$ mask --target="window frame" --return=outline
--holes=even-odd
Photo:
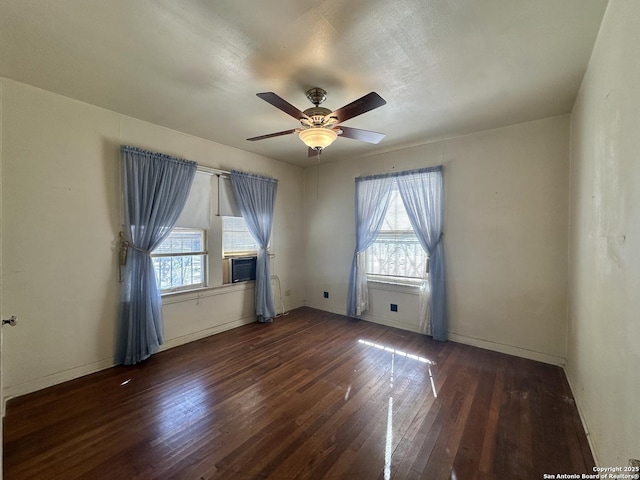
[[[400,286],[417,288],[421,287],[428,275],[428,267],[429,257],[420,244],[413,227],[410,224],[411,231],[405,228],[394,230],[380,230],[376,239],[364,252],[367,282],[380,283]],[[421,276],[393,275],[394,274],[375,273],[370,271],[371,262],[372,250],[382,237],[386,237],[392,239],[404,236],[411,235],[412,237],[411,241],[405,241],[387,242],[403,245],[417,244],[424,255],[424,271]],[[404,213],[406,216],[406,210],[400,196],[398,189],[397,182],[394,183],[391,195],[395,195],[395,199],[390,198],[390,202],[395,201],[397,206],[401,206]],[[388,209],[385,217],[389,215],[390,209]]]
[[[177,230],[188,231],[197,231],[202,233],[201,245],[206,248],[200,251],[178,252],[154,253],[157,249],[150,253],[158,286],[161,295],[171,293],[196,290],[200,289],[207,288],[209,284],[209,262],[208,241],[208,229],[198,228],[174,227],[165,241]],[[202,282],[194,284],[185,284],[178,286],[167,288],[161,288],[160,271],[156,268],[155,259],[183,257],[195,257],[197,256],[202,257],[201,276]]]
[[[224,192],[227,196],[231,191],[227,172],[212,168],[199,166],[197,173],[203,173],[211,176],[211,193],[209,217],[210,221],[208,226],[190,226],[183,224],[173,228],[172,232],[177,229],[198,230],[204,235],[202,246],[204,250],[191,252],[177,252],[165,253],[151,252],[152,260],[157,281],[159,293],[163,297],[179,294],[192,293],[206,290],[231,287],[251,283],[251,281],[232,283],[228,282],[230,259],[240,257],[257,257],[259,245],[255,243],[256,249],[236,252],[225,252],[223,241],[224,227],[222,217],[227,216],[235,216],[243,218],[237,207],[229,209],[228,206],[221,209],[223,201],[221,196]],[[160,288],[160,269],[156,259],[160,258],[181,257],[190,257],[193,256],[202,256],[202,282],[198,283],[167,288]],[[245,220],[244,224],[248,231]]]
[[[222,254],[222,259],[237,257],[257,256],[259,246],[251,234],[246,224],[246,220],[241,215],[240,217],[228,215],[220,215],[221,219]],[[246,233],[250,236],[256,248],[252,250],[247,250],[229,251],[225,250],[225,218],[241,218],[246,229]]]

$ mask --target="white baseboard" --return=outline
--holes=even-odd
[[[2,398],[2,408],[4,416],[7,401],[15,397],[27,394],[78,378],[87,375],[109,368],[115,365],[114,357],[111,357],[88,364],[59,372],[43,377],[31,380],[20,384],[4,387]]]
[[[566,360],[564,357],[505,344],[498,343],[448,332],[448,336],[449,340],[464,344],[470,345],[489,350],[512,355],[554,365],[565,366]],[[361,318],[364,320],[413,332],[420,333],[419,326],[403,322],[395,321],[365,313]],[[320,304],[306,301],[304,306],[342,315],[345,315],[344,308],[329,304]]]
[[[47,376],[35,379],[19,384],[5,387],[2,393],[2,416],[6,411],[6,403],[12,398],[31,393],[72,380],[110,368],[116,365],[114,357],[110,357],[96,362],[55,373]],[[162,351],[231,329],[244,325],[255,322],[257,318],[254,315],[247,317],[229,322],[207,329],[167,340],[159,349]]]
[[[256,315],[251,315],[251,316],[232,321],[203,330],[195,332],[168,340],[161,346],[160,351],[163,351],[201,339],[228,330],[252,323],[256,322]]]
[[[361,318],[366,321],[400,329],[417,333],[421,333],[418,325],[413,324],[394,320],[365,313],[359,318]]]
[[[575,384],[565,365],[563,369],[578,411],[582,425],[584,429],[594,461],[596,466],[602,466],[598,459],[598,456],[596,452],[595,446],[592,441],[592,437],[590,433],[590,430],[583,411],[579,398],[576,394],[576,390],[574,387]]]
[[[478,347],[489,350],[516,356],[554,365],[563,366],[567,363],[564,357],[514,346],[466,336],[449,332],[448,339],[455,342]]]
[[[346,315],[345,306],[343,305],[339,306],[328,303],[330,302],[319,304],[307,301],[305,301],[304,306],[312,308],[319,310],[337,314],[342,315]]]

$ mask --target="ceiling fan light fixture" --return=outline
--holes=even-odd
[[[301,141],[310,148],[317,150],[320,150],[325,148],[332,144],[336,139],[338,135],[337,132],[331,129],[320,127],[310,127],[299,132],[299,137]]]
[[[326,99],[326,91],[319,88],[314,88],[307,91],[307,97],[315,106],[301,111],[273,92],[256,93],[258,97],[299,121],[302,127],[249,138],[248,141],[264,140],[269,138],[298,133],[300,139],[310,150],[319,152],[333,143],[340,136],[369,143],[376,144],[384,138],[384,134],[348,127],[341,127],[340,124],[350,119],[386,104],[385,100],[376,93],[372,92],[336,110],[332,110],[318,105]]]

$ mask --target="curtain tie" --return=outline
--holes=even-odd
[[[433,247],[428,253],[429,256],[431,256],[441,242],[442,241],[443,233],[445,232],[441,232],[438,238]]]
[[[120,265],[122,266],[126,265],[127,261],[128,249],[131,248],[146,255],[151,255],[150,251],[142,249],[136,246],[132,243],[125,240],[123,232],[119,232],[120,240]]]
[[[441,243],[443,235],[444,232],[441,232],[438,239],[433,248],[430,252],[429,251],[428,257],[426,262],[425,273],[428,274],[430,270],[430,258],[432,254],[436,249],[439,244]]]
[[[137,251],[147,255],[151,255],[152,253],[151,251],[145,250],[138,247],[127,241],[126,240],[123,244],[124,248],[131,248]]]

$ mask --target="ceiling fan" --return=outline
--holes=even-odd
[[[303,111],[301,111],[273,92],[256,93],[257,96],[301,122],[301,127],[293,129],[250,138],[246,140],[254,141],[296,133],[299,137],[308,147],[308,156],[314,156],[327,147],[339,136],[374,144],[378,143],[386,136],[381,133],[337,125],[345,121],[386,104],[385,100],[376,93],[372,92],[334,111],[332,111],[319,105],[326,100],[327,92],[320,88],[311,88],[306,93],[307,98],[315,105]]]

